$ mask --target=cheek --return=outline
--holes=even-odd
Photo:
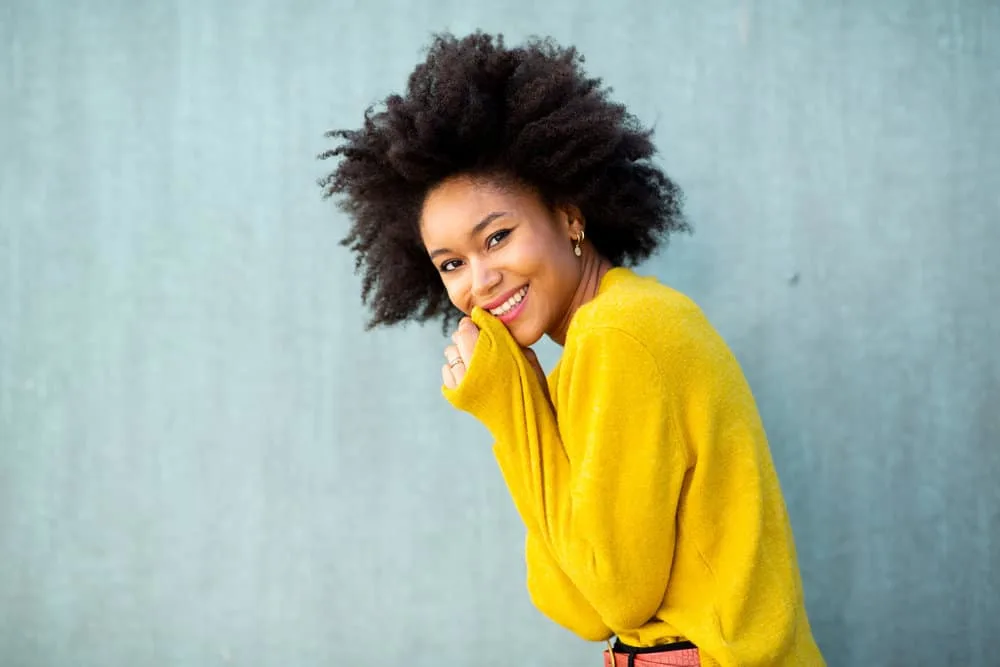
[[[508,268],[526,277],[531,277],[548,282],[553,274],[558,272],[557,261],[553,256],[551,243],[546,239],[527,239],[511,250],[510,255],[505,263]]]
[[[566,307],[567,303],[572,299],[580,280],[580,266],[578,261],[568,261],[564,254],[555,253],[549,256],[540,272],[544,288],[546,303],[549,308],[559,310]],[[575,256],[571,255],[572,260],[576,260]]]
[[[558,293],[562,291],[565,285],[573,280],[573,275],[577,268],[577,262],[567,261],[565,253],[560,253],[554,244],[550,243],[544,246],[540,245],[532,250],[528,258],[532,273],[545,286],[546,291]],[[557,294],[551,294],[554,298]]]
[[[450,280],[445,280],[445,288],[450,302],[457,308],[467,315],[471,312],[471,298],[470,291],[464,281],[459,279],[452,279]]]

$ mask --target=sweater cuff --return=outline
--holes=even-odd
[[[455,408],[469,413],[478,419],[496,436],[494,424],[506,423],[503,406],[510,401],[511,389],[519,373],[516,362],[511,358],[509,347],[502,338],[511,336],[501,322],[476,306],[470,316],[479,329],[479,336],[472,355],[466,366],[466,372],[458,387],[452,389],[442,386],[442,394]]]

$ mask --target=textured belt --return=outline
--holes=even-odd
[[[647,647],[634,647],[627,645],[616,639],[614,646],[608,640],[608,648],[604,652],[604,667],[699,667],[701,663],[697,647],[689,641],[674,642],[669,644]]]

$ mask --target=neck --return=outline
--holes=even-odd
[[[611,262],[594,252],[585,252],[581,258],[581,277],[576,290],[565,313],[558,323],[557,327],[548,333],[549,337],[560,346],[564,345],[569,326],[572,319],[579,307],[590,301],[597,295],[601,280],[612,267]]]

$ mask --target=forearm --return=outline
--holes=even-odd
[[[658,372],[643,348],[611,331],[609,340],[595,339],[590,355],[578,355],[575,367],[561,370],[580,379],[570,388],[559,389],[560,417],[558,421],[544,388],[518,346],[502,326],[485,319],[468,374],[457,392],[445,392],[454,405],[478,417],[496,439],[495,454],[514,502],[528,529],[534,529],[558,567],[610,629],[637,628],[658,610],[672,561],[674,511],[686,464],[663,438],[666,431]],[[634,382],[623,382],[621,367],[635,370]],[[637,418],[645,406],[645,418]]]

